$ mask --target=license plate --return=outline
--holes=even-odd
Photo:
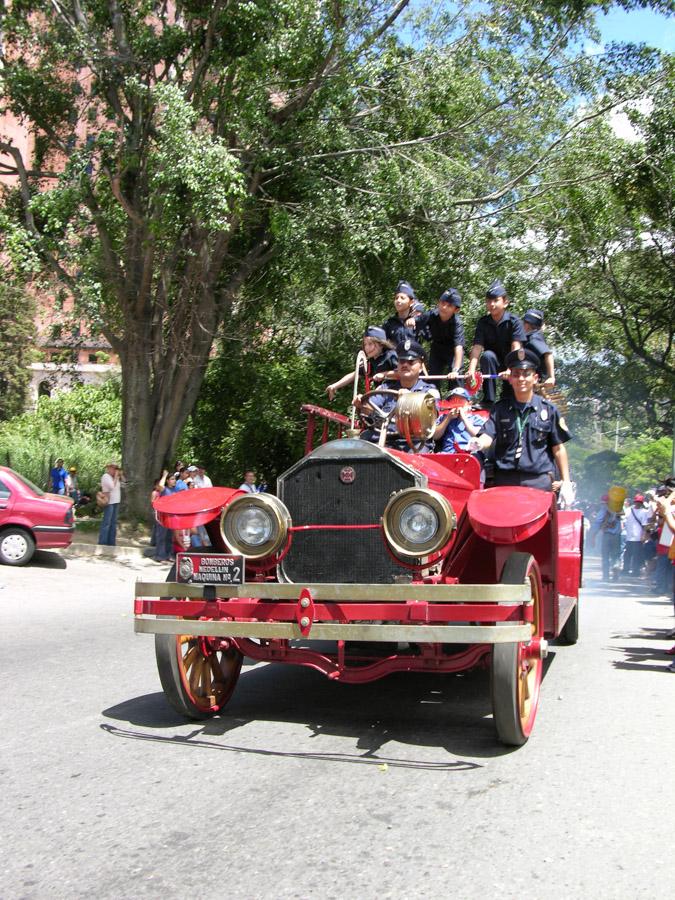
[[[176,557],[176,577],[178,582],[192,584],[235,585],[244,583],[244,557],[239,555],[217,554],[193,554],[178,553]]]

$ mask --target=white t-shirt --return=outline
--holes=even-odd
[[[209,488],[213,486],[211,479],[206,475],[201,476],[197,474],[193,476],[193,483],[196,488]]]
[[[649,511],[643,508],[638,508],[632,507],[627,512],[625,516],[625,531],[626,541],[633,542],[640,541],[642,537],[643,529],[649,518]]]
[[[114,479],[107,471],[102,475],[101,482],[101,488],[102,492],[110,494],[109,504],[113,504],[120,503],[121,497],[121,488],[119,479]]]

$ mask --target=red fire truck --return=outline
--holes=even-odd
[[[403,453],[359,439],[346,417],[310,405],[306,454],[278,478],[276,495],[219,487],[181,492],[155,501],[156,516],[165,527],[181,530],[205,525],[213,545],[209,550],[180,553],[168,582],[136,584],[135,631],[154,634],[159,678],[168,701],[180,713],[195,720],[223,712],[235,688],[244,659],[309,666],[337,681],[365,683],[395,672],[455,673],[481,665],[490,667],[492,708],[497,735],[507,745],[523,745],[531,734],[537,711],[543,667],[550,639],[573,645],[577,639],[583,528],[581,512],[557,510],[555,494],[523,487],[483,487],[479,460],[469,454]],[[402,394],[391,417],[412,445],[431,432],[423,400]]]

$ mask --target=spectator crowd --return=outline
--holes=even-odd
[[[158,520],[154,521],[151,543],[155,550],[153,558],[158,563],[174,562],[176,553],[190,548],[196,549],[212,547],[206,528],[202,526],[185,529],[172,529],[164,527]],[[168,496],[184,491],[204,489],[213,487],[212,482],[206,472],[204,465],[200,463],[186,465],[181,461],[177,461],[173,474],[164,469],[161,477],[155,481],[151,492],[150,501],[153,507],[158,498]],[[267,485],[256,485],[256,473],[249,469],[244,475],[244,480],[238,489],[250,493],[257,493],[265,490]]]
[[[654,594],[671,598],[675,615],[675,476],[670,476],[659,483],[652,489],[626,498],[624,489],[614,488],[601,498],[599,506],[587,506],[584,511],[590,524],[589,545],[598,549],[601,557],[603,583],[644,578]],[[675,657],[675,645],[665,653]],[[668,668],[675,673],[675,660]],[[675,628],[667,635],[675,639]]]

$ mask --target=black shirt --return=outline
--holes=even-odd
[[[368,376],[371,380],[377,374],[388,372],[396,369],[398,364],[398,358],[396,352],[391,349],[384,349],[380,355],[372,359],[368,359],[368,365],[367,370]]]
[[[527,334],[524,347],[535,353],[539,359],[539,363],[538,372],[541,377],[547,377],[546,367],[543,358],[545,354],[552,352],[546,342],[542,333],[538,330]]]
[[[423,339],[431,341],[432,349],[437,345],[446,348],[454,348],[458,346],[464,346],[464,330],[460,315],[456,313],[445,322],[441,320],[438,310],[436,309],[421,314],[416,321],[416,334],[418,340]]]
[[[495,323],[489,314],[481,317],[477,323],[473,343],[495,353],[501,365],[505,365],[505,357],[511,350],[512,341],[519,341],[521,345],[525,343],[526,335],[522,321],[518,316],[506,310],[499,322]]]
[[[410,311],[403,320],[395,315],[386,320],[382,326],[389,341],[396,345],[407,339],[416,339],[415,334],[415,324],[410,328],[406,327],[405,322],[408,318],[415,318]]]

